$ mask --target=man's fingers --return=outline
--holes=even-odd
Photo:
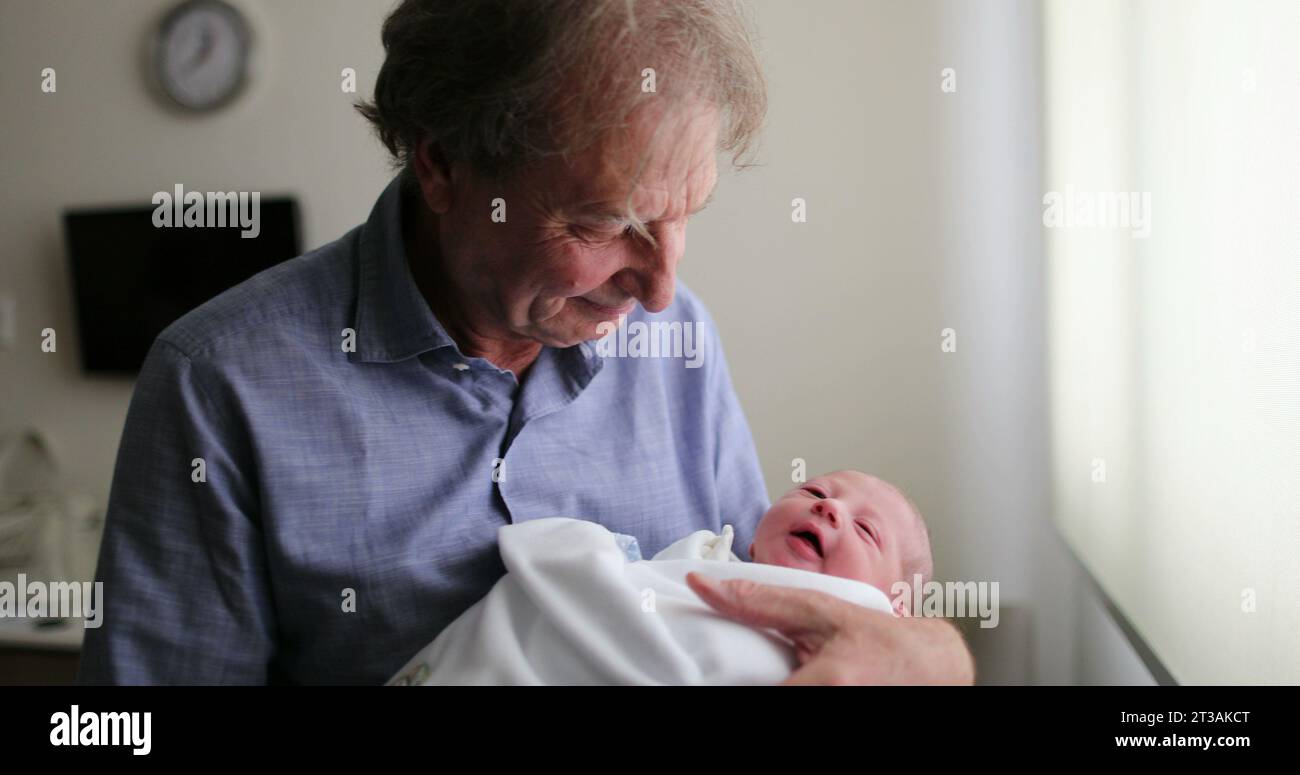
[[[842,602],[831,596],[817,591],[767,585],[741,579],[719,580],[693,572],[686,576],[687,584],[708,604],[724,616],[753,627],[775,629],[795,641],[802,650],[814,654],[826,640],[834,634],[838,627],[837,611]]]

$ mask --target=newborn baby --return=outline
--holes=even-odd
[[[821,591],[879,612],[905,616],[911,594],[897,594],[893,605],[886,594],[897,581],[911,584],[916,573],[927,581],[932,571],[928,532],[920,514],[908,498],[887,482],[859,471],[841,471],[816,478],[787,492],[762,516],[749,551],[755,562],[744,563],[730,550],[734,532],[726,525],[720,535],[703,529],[681,539],[648,560],[642,559],[634,537],[615,534],[595,522],[564,518],[530,520],[503,527],[498,535],[501,555],[508,572],[484,598],[459,617],[401,669],[388,684],[776,684],[798,666],[791,643],[776,632],[751,628],[717,615],[684,583],[689,572]]]
[[[892,585],[901,581],[911,586],[919,573],[922,584],[930,579],[933,571],[928,529],[918,509],[902,492],[887,482],[859,471],[847,470],[824,475],[787,492],[764,514],[748,551],[754,562],[785,566],[861,581],[892,595]],[[893,607],[898,615],[906,615],[911,594],[899,595]]]

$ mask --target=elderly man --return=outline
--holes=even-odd
[[[742,16],[724,0],[648,3],[623,0],[405,0],[383,25],[386,56],[371,104],[360,107],[403,170],[381,195],[366,223],[330,244],[262,274],[180,319],[158,338],[141,373],[120,449],[98,575],[105,586],[104,627],[88,632],[80,677],[88,683],[380,683],[490,588],[502,573],[495,532],[508,522],[563,515],[593,520],[637,539],[649,554],[693,531],[732,523],[743,548],[768,505],[757,457],[708,312],[675,277],[689,217],[705,205],[715,184],[719,149],[741,158],[762,123],[765,90]],[[696,591],[725,614],[790,633],[805,660],[796,682],[970,680],[970,659],[951,625],[938,621],[898,621],[803,591],[713,584],[696,578]],[[701,368],[685,368],[681,359],[608,357],[588,343],[624,316],[627,322],[690,322],[705,336]]]

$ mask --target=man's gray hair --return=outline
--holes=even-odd
[[[670,110],[701,100],[720,111],[718,149],[731,153],[733,166],[744,166],[758,136],[766,110],[766,87],[753,43],[752,24],[745,9],[734,0],[404,0],[385,20],[381,36],[387,55],[376,82],[373,102],[357,104],[399,166],[409,173],[418,143],[427,136],[437,140],[448,162],[465,162],[479,174],[500,179],[554,154],[569,159],[627,123],[634,109],[651,99]],[[647,68],[653,68],[654,92],[644,90]]]

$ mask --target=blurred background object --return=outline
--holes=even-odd
[[[40,434],[32,429],[0,433],[0,584],[5,584],[4,617],[0,617],[0,683],[44,683],[69,681],[74,673],[83,628],[81,618],[50,615],[15,617],[15,610],[20,610],[18,598],[27,596],[26,580],[74,582],[93,582],[96,554],[103,527],[103,509],[89,496],[71,491],[60,482],[57,467]]]

